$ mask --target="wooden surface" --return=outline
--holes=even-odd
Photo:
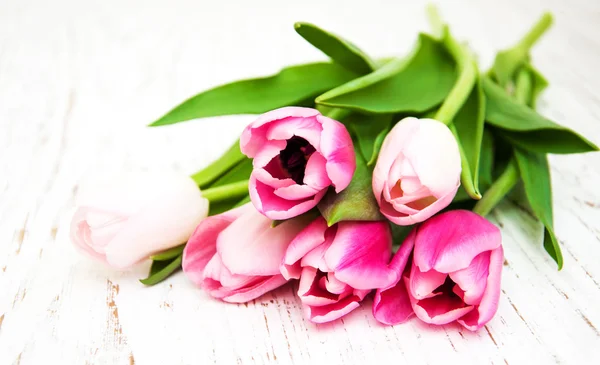
[[[565,256],[565,267],[560,273],[541,247],[542,227],[527,212],[506,203],[490,216],[501,227],[506,256],[498,315],[483,329],[473,334],[454,324],[435,328],[414,320],[402,326],[384,327],[371,318],[371,300],[339,322],[318,326],[304,321],[291,284],[246,305],[228,305],[212,300],[190,284],[181,273],[154,287],[146,288],[136,280],[146,274],[147,264],[124,273],[112,272],[75,252],[68,239],[69,221],[79,189],[97,176],[110,177],[123,171],[172,169],[192,173],[219,155],[253,117],[249,116],[221,117],[150,130],[144,126],[179,102],[198,91],[239,78],[271,74],[285,65],[326,58],[293,33],[293,21],[308,20],[347,37],[376,57],[404,53],[410,48],[418,30],[425,30],[424,2],[371,0],[367,2],[304,0],[286,5],[281,1],[222,2],[216,1],[1,1],[0,6],[0,364],[363,364],[380,362],[397,364],[446,363],[504,364],[600,364],[600,154],[551,156],[556,231]],[[548,1],[518,0],[490,1],[441,1],[440,9],[456,34],[476,49],[485,68],[496,50],[515,42],[544,9],[553,10],[557,23],[534,51],[534,61],[552,82],[539,105],[542,113],[600,143],[600,2],[593,0]]]

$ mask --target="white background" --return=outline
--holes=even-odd
[[[436,328],[413,320],[402,326],[384,327],[371,318],[371,300],[342,320],[318,327],[304,320],[292,286],[287,286],[246,305],[227,305],[213,300],[191,285],[181,273],[154,287],[146,288],[136,280],[146,275],[148,264],[124,273],[115,273],[77,254],[68,241],[68,225],[78,191],[86,182],[131,170],[177,170],[192,174],[218,156],[253,117],[239,116],[207,119],[154,130],[144,126],[193,93],[236,79],[272,74],[285,65],[326,59],[293,32],[294,21],[309,21],[347,37],[375,57],[403,54],[409,50],[419,30],[426,30],[423,1],[148,1],[12,1],[0,0],[0,364],[127,364],[289,364],[444,363],[545,364],[554,363],[599,364],[600,339],[600,154],[551,157],[556,229],[565,257],[565,268],[560,272],[541,248],[542,226],[527,213],[505,203],[490,216],[502,229],[506,256],[499,313],[486,327],[474,334],[454,324]],[[520,0],[486,1],[440,1],[440,8],[455,34],[478,52],[483,68],[487,68],[496,50],[513,44],[546,8],[555,12],[556,25],[534,50],[534,62],[552,82],[539,105],[542,113],[600,143],[600,2],[593,0],[548,1]]]

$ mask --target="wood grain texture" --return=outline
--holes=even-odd
[[[233,141],[252,116],[221,117],[150,130],[144,126],[195,92],[235,79],[270,74],[288,64],[325,59],[293,32],[293,21],[309,21],[344,35],[376,57],[404,53],[410,48],[418,30],[425,30],[424,1],[305,1],[286,4],[279,1],[226,2],[182,1],[14,1],[0,1],[0,364],[276,364],[454,363],[497,364],[600,364],[600,154],[551,156],[556,232],[565,256],[565,267],[560,273],[541,247],[542,227],[528,212],[505,203],[490,216],[501,227],[506,256],[499,313],[481,330],[473,334],[456,325],[432,327],[414,320],[402,326],[384,327],[372,319],[370,299],[344,319],[319,327],[303,319],[293,283],[246,305],[227,305],[210,299],[179,274],[154,287],[146,288],[136,280],[146,275],[147,264],[122,274],[111,271],[77,254],[69,243],[69,220],[79,191],[98,176],[107,178],[128,170],[176,170],[192,173],[218,156]],[[541,112],[600,144],[600,39],[600,3],[594,0],[504,1],[440,1],[440,8],[459,38],[465,39],[477,52],[483,65],[489,65],[496,50],[512,44],[545,9],[554,11],[557,23],[534,51],[534,62],[552,82],[540,103]]]

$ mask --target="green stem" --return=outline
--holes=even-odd
[[[490,187],[484,194],[482,198],[478,201],[473,209],[474,212],[482,216],[485,216],[490,213],[493,208],[505,197],[520,179],[520,174],[516,162],[513,157],[502,174]]]
[[[435,119],[449,125],[469,96],[475,84],[478,73],[472,56],[467,47],[460,44],[450,35],[435,6],[430,5],[427,9],[431,25],[435,32],[441,37],[445,47],[456,61],[459,74],[457,81],[436,114],[434,118]]]
[[[518,43],[515,48],[519,48],[525,51],[527,54],[529,50],[545,32],[549,29],[553,22],[553,18],[551,13],[544,13],[538,21],[522,39]]]
[[[521,104],[525,105],[529,105],[532,95],[532,79],[531,75],[528,70],[522,67],[517,74],[515,85],[514,98]]]
[[[465,153],[461,143],[458,143],[460,153],[461,163],[461,182],[467,193],[471,198],[478,200],[482,197],[479,191],[475,188],[468,160]],[[454,124],[450,124],[449,128],[455,137],[458,142],[458,133]]]
[[[237,140],[221,157],[202,170],[192,175],[191,177],[202,190],[207,187],[245,158],[245,156],[241,153],[239,145],[239,140]]]
[[[241,181],[217,187],[204,190],[202,192],[203,197],[209,200],[211,204],[218,202],[244,198],[248,193],[248,180],[243,180],[245,181]]]
[[[443,35],[445,25],[442,19],[438,9],[435,5],[430,3],[426,7],[426,13],[430,24],[433,30],[433,34],[441,38]]]

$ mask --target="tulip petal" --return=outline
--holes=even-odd
[[[92,248],[90,236],[91,236],[91,230],[86,218],[86,217],[91,208],[83,207],[79,207],[74,214],[71,222],[70,231],[70,238],[77,248],[82,250],[99,260],[106,261],[104,254],[98,252]]]
[[[359,302],[371,291],[367,290],[365,291],[355,291],[355,295],[348,296],[335,303],[323,306],[313,306],[305,305],[303,306],[306,318],[315,323],[324,323],[332,321],[342,317],[360,306]]]
[[[383,221],[369,222],[344,222],[337,223],[338,228],[335,238],[325,256],[325,260],[328,267],[332,268],[337,279],[357,289],[373,289],[385,287],[398,280],[398,274],[387,266],[390,260],[392,240],[389,224]]]
[[[376,292],[373,307],[373,314],[378,322],[388,325],[394,325],[404,323],[413,316],[414,312],[412,308],[406,286],[402,280],[394,286],[386,290],[378,289]]]
[[[393,127],[384,140],[378,158],[373,174],[374,184],[376,178],[378,185],[388,180],[388,178],[391,173],[392,167],[397,159],[404,159],[402,153],[405,145],[418,128],[419,120],[413,117],[407,117]],[[398,177],[391,183],[393,184],[400,178]],[[375,190],[375,183],[374,185],[374,192]]]
[[[203,197],[192,179],[187,178],[169,181],[171,193],[158,195],[151,205],[152,209],[141,209],[138,213],[133,215],[106,247],[106,261],[112,266],[118,268],[128,267],[146,258],[152,254],[178,245],[186,242],[200,221],[208,215],[209,201]]]
[[[289,178],[285,178],[281,179],[273,176],[270,172],[265,169],[254,169],[251,175],[251,179],[255,179],[270,187],[274,189],[295,185],[297,183],[293,179]]]
[[[410,286],[409,286],[411,294],[415,299],[420,300],[434,296],[433,291],[445,282],[447,275],[448,274],[440,273],[434,270],[423,272],[413,263],[410,274]]]
[[[346,284],[338,280],[333,273],[329,273],[326,278],[325,287],[326,285],[326,290],[334,294],[342,294],[348,290],[353,288],[350,287]]]
[[[327,160],[318,152],[314,152],[310,157],[307,162],[305,170],[304,183],[316,189],[322,189],[326,188],[331,185],[331,181],[327,174],[326,166]]]
[[[316,149],[318,149],[320,144],[322,129],[323,129],[321,123],[316,118],[312,117],[305,118],[301,117],[292,117],[290,118],[286,118],[273,122],[270,126],[267,132],[267,139],[274,142],[277,140],[286,142],[285,141],[295,136],[303,138],[311,144]],[[267,142],[268,145],[273,142]]]
[[[240,146],[242,153],[252,158],[267,142],[267,136],[266,136],[270,123],[282,119],[292,117],[306,118],[320,114],[317,110],[311,108],[295,107],[285,107],[270,111],[261,115],[252,123],[244,129],[240,139]]]
[[[311,198],[296,200],[287,200],[275,195],[273,187],[267,185],[256,179],[253,172],[249,182],[249,192],[252,202],[258,211],[262,213],[269,218],[273,220],[282,220],[292,218],[304,213],[315,207],[327,191],[325,190],[320,191]]]
[[[416,213],[409,216],[403,219],[394,220],[390,219],[393,222],[399,225],[411,225],[423,222],[425,221],[440,211],[448,206],[452,201],[458,189],[459,185],[457,185],[455,190],[451,191],[446,195],[440,198],[426,206]]]
[[[344,125],[339,122],[327,117],[319,115],[317,118],[323,125],[323,130],[321,138],[320,152],[327,161],[326,166],[327,173],[337,193],[343,190],[350,184],[356,168],[356,159],[351,137]]]
[[[485,291],[478,307],[472,312],[458,320],[459,323],[469,330],[474,331],[482,327],[488,322],[490,321],[497,311],[499,302],[501,278],[501,273],[503,265],[503,247],[499,245],[499,247],[491,251],[489,263],[489,274],[487,278]]]
[[[310,198],[320,192],[320,190],[307,185],[301,185],[295,184],[287,187],[278,188],[274,190],[274,194],[279,197],[284,199],[291,200],[297,200]]]
[[[392,325],[403,323],[411,317],[413,313],[412,307],[405,283],[402,279],[403,272],[404,272],[414,247],[414,242],[417,230],[413,229],[404,241],[390,263],[390,268],[398,274],[398,279],[392,284],[376,291],[373,306],[373,316],[380,322],[385,324]]]
[[[216,244],[218,235],[236,219],[243,213],[243,209],[238,208],[215,216],[208,217],[199,224],[185,246],[183,254],[182,267],[185,274],[190,279],[197,285],[201,284],[203,277],[203,272],[208,263],[216,253]]]
[[[457,142],[449,128],[441,122],[431,119],[420,119],[418,131],[408,141],[403,151],[407,159],[411,161],[411,164],[422,185],[427,186],[435,197],[440,197],[444,195],[449,191],[452,190],[460,179],[461,167],[460,155]]]
[[[255,155],[252,163],[255,168],[262,168],[266,166],[275,158],[278,157],[281,151],[284,150],[287,144],[286,141],[271,141],[264,144],[258,151]]]
[[[265,217],[253,209],[248,209],[237,219],[228,226],[217,238],[217,251],[221,257],[224,264],[233,274],[244,275],[258,275],[263,276],[280,274],[279,267],[287,248],[296,235],[306,226],[307,222],[301,219],[288,220],[273,228],[271,226],[271,220]]]
[[[271,291],[285,284],[288,281],[280,275],[274,275],[256,283],[256,284],[241,290],[237,290],[228,295],[223,297],[223,301],[233,303],[244,303],[250,301],[259,297],[270,291]]]
[[[468,267],[449,274],[451,279],[462,289],[463,293],[462,297],[465,303],[475,305],[479,304],[486,288],[487,280],[489,272],[490,258],[491,251],[486,251],[475,257]]]
[[[415,314],[418,318],[427,323],[438,325],[446,324],[454,321],[475,309],[474,306],[466,306],[461,299],[456,296],[442,294],[421,300],[414,298],[409,291],[408,294]],[[407,286],[409,285],[409,279],[405,277],[404,280]]]
[[[298,295],[304,305],[317,306],[322,306],[335,303],[339,300],[340,296],[339,294],[331,293],[319,286],[319,280],[324,277],[326,274],[312,267],[305,267],[302,271],[299,284]]]
[[[329,267],[328,267],[324,257],[327,251],[333,242],[334,236],[335,238],[336,227],[332,227],[327,229],[325,233],[325,238],[324,242],[316,247],[308,253],[302,257],[301,263],[301,267],[310,266],[320,270],[324,272],[329,272],[333,270]]]
[[[299,263],[302,258],[316,247],[322,244],[325,240],[325,233],[328,228],[325,219],[319,216],[297,235],[288,247],[280,266],[280,270],[283,276],[288,279],[292,278],[296,279],[300,278],[301,268]]]
[[[321,114],[318,110],[312,108],[292,106],[288,106],[272,110],[261,115],[248,127],[257,128],[274,121],[281,120],[287,118],[307,118],[316,116]]]
[[[436,216],[430,219],[418,228],[414,253],[414,262],[421,271],[428,271],[432,269],[442,273],[449,273],[466,268],[473,260],[480,253],[498,248],[501,244],[501,237],[499,229],[481,216],[466,210],[454,210]]]

